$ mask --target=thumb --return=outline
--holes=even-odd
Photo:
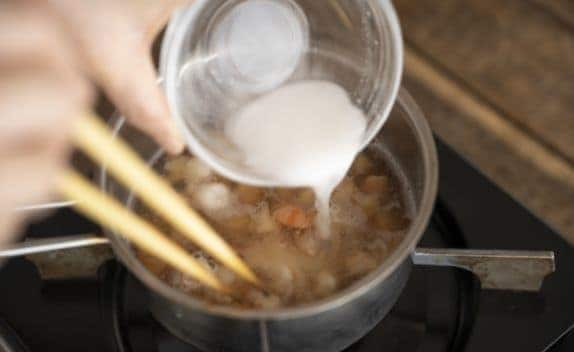
[[[65,31],[75,43],[82,64],[88,73],[132,124],[148,134],[169,152],[176,153],[183,151],[183,143],[180,135],[174,125],[164,96],[156,83],[156,76],[150,55],[150,46],[145,34],[137,24],[137,14],[123,3],[113,0],[70,1],[66,0],[51,0],[48,7],[61,21]]]
[[[114,45],[113,50],[107,50],[95,58],[91,62],[93,77],[106,93],[110,99],[126,117],[130,123],[149,135],[169,153],[180,153],[184,147],[181,136],[173,123],[166,100],[156,81],[156,75],[147,45],[125,43],[125,45]]]

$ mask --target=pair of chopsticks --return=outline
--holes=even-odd
[[[200,215],[188,207],[184,200],[160,177],[149,168],[130,147],[118,138],[114,137],[103,122],[93,115],[87,114],[77,121],[72,132],[73,143],[95,161],[105,166],[116,179],[130,188],[148,206],[153,209],[182,234],[241,277],[254,284],[259,284],[256,276],[232,249],[212,228]],[[59,190],[66,198],[76,201],[75,207],[81,212],[95,221],[116,231],[141,249],[158,258],[175,268],[214,289],[222,291],[227,290],[212,273],[206,269],[187,252],[147,222],[131,212],[116,200],[102,192],[73,170],[68,170],[63,173],[57,185]]]

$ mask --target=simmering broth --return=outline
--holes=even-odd
[[[264,289],[252,287],[215,261],[142,207],[138,210],[190,252],[225,284],[231,287],[232,296],[213,291],[143,252],[138,252],[138,257],[148,269],[169,285],[212,304],[261,309],[300,305],[323,298],[347,287],[379,266],[401,241],[410,223],[410,218],[401,184],[395,171],[377,149],[370,148],[358,155],[349,172],[336,188],[330,201],[331,221],[331,238],[325,239],[320,236],[314,221],[317,215],[314,192],[307,188],[259,188],[237,184],[215,174],[197,158],[187,155],[164,159],[159,168],[169,181],[188,201],[191,206],[202,214],[219,233],[239,254],[261,279]]]

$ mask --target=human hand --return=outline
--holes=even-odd
[[[99,85],[130,122],[149,134],[168,151],[177,154],[184,146],[171,122],[167,106],[157,85],[149,51],[154,36],[161,27],[178,1],[113,0],[57,0],[51,1],[5,0],[0,3],[0,243],[7,241],[23,221],[22,214],[13,211],[16,206],[47,200],[59,171],[65,165],[69,151],[68,132],[73,119],[91,107],[93,95],[93,84]]]
[[[81,67],[91,80],[101,87],[111,100],[131,123],[150,135],[170,153],[182,152],[183,144],[180,135],[169,117],[169,112],[165,99],[156,82],[156,76],[151,57],[150,51],[153,40],[166,21],[173,10],[184,0],[81,0],[49,0],[46,6],[67,36],[71,46],[75,47]]]

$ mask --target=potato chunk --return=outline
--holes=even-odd
[[[334,292],[337,288],[337,280],[333,274],[323,271],[318,274],[316,278],[314,290],[315,290],[316,294],[322,297],[326,296]]]
[[[379,212],[374,216],[373,221],[374,225],[379,229],[389,231],[397,231],[406,229],[410,223],[410,219],[406,218],[403,211],[396,207],[394,207],[389,209],[383,210]]]
[[[361,191],[368,194],[377,193],[379,194],[384,193],[388,193],[390,185],[388,177],[380,175],[369,175],[360,182],[358,186]]]
[[[371,173],[374,169],[374,164],[372,160],[366,155],[362,153],[357,156],[351,168],[351,174],[356,176],[363,175]]]
[[[229,189],[225,184],[221,183],[210,183],[198,187],[198,188],[194,194],[194,198],[197,202],[201,208],[207,211],[213,211],[222,210],[229,206],[230,204],[231,195]]]
[[[346,269],[349,276],[354,277],[361,276],[371,271],[377,267],[377,263],[376,259],[367,253],[360,251],[352,254],[345,259]]]

